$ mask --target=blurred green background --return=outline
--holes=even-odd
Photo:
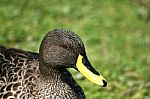
[[[84,91],[87,99],[122,99],[150,99],[150,0],[0,0],[0,45],[3,45],[7,47],[13,47],[22,49],[32,51],[38,52],[39,45],[43,37],[47,32],[56,28],[66,28],[71,30],[78,34],[82,39],[85,44],[87,52],[89,59],[95,68],[107,79],[108,83],[108,87],[103,88],[90,82],[86,79],[78,74],[78,72],[74,70],[70,70],[73,74],[76,81],[80,84]]]

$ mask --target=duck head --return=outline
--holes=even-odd
[[[39,50],[40,56],[40,63],[41,63],[48,67],[56,69],[69,68],[74,68],[80,72],[88,79],[92,82],[102,86],[105,87],[107,86],[107,82],[106,81],[102,76],[102,75],[97,72],[92,66],[89,61],[86,54],[84,45],[82,41],[76,34],[69,30],[63,29],[55,29],[55,30],[48,32],[42,41],[40,48],[40,52]]]

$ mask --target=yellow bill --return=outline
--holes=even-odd
[[[98,73],[99,74],[93,72],[96,71],[90,64],[88,61],[85,65],[85,62],[83,62],[83,58],[84,60],[83,56],[79,55],[77,61],[76,65],[78,70],[84,75],[87,79],[96,84],[101,85],[104,87],[108,86],[107,85],[107,82],[106,81],[103,77],[103,76]],[[90,69],[91,68],[93,69]]]

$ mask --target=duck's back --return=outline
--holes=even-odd
[[[39,56],[37,53],[33,53],[20,50],[16,49],[7,49],[1,46],[0,47],[0,99],[20,99],[27,99],[32,93],[32,89],[33,89],[35,85],[34,84],[36,80],[34,79],[38,77],[38,72],[39,68],[38,64],[39,60]]]

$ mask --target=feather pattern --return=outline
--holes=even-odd
[[[0,46],[0,99],[83,99],[86,97],[85,96],[81,88],[75,81],[72,76],[67,69],[62,69],[58,71],[53,71],[55,70],[49,69],[49,70],[53,75],[46,77],[42,78],[41,74],[40,76],[39,65],[39,55],[40,54],[31,52],[15,49],[8,49],[4,47]]]

